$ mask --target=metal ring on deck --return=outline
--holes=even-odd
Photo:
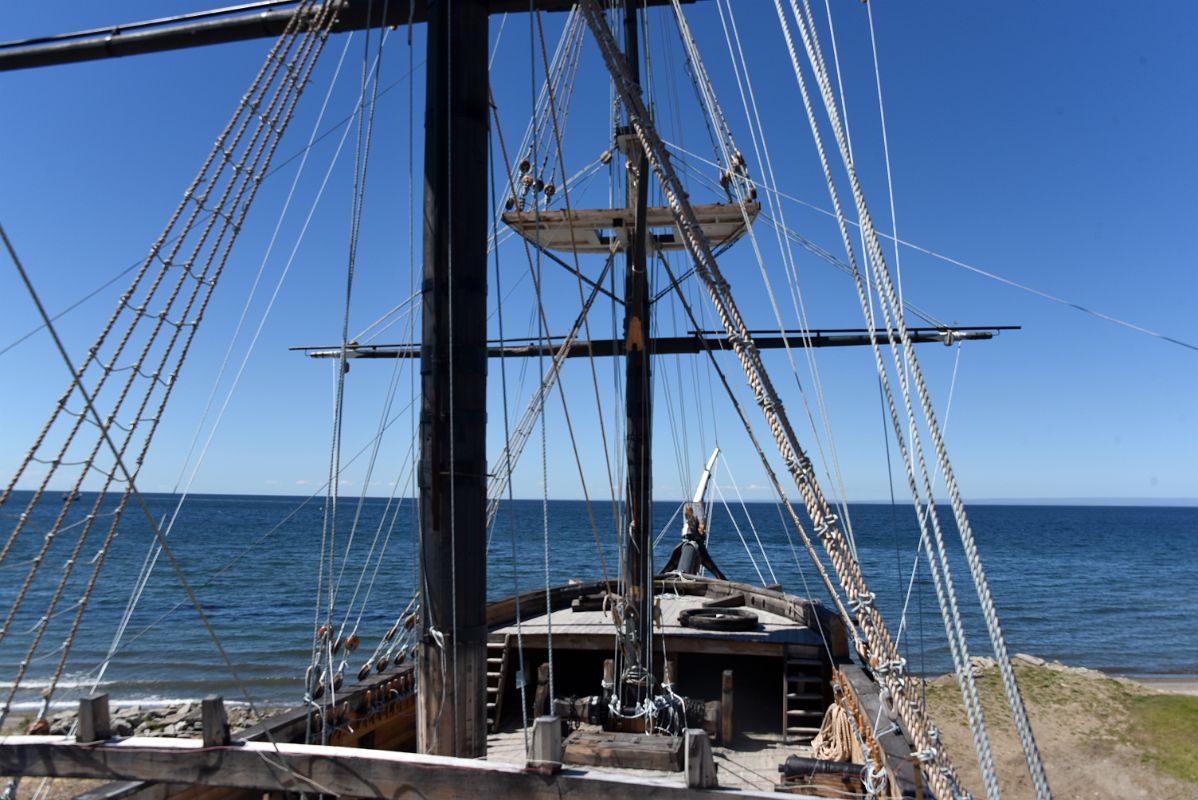
[[[682,626],[705,630],[728,631],[744,631],[757,629],[759,619],[755,613],[740,608],[697,608],[682,611],[679,615],[679,622]]]

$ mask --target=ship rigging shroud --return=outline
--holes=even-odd
[[[437,442],[454,440],[459,448],[474,439],[466,429],[448,435],[437,427],[462,423],[478,413],[477,409],[461,408],[459,420],[434,420],[446,408],[439,399],[452,385],[462,389],[470,380],[485,380],[485,326],[449,331],[442,321],[450,307],[466,308],[469,302],[478,302],[486,279],[469,280],[471,273],[467,260],[477,257],[479,276],[485,276],[485,247],[462,247],[462,243],[474,240],[485,242],[486,220],[484,192],[456,191],[438,193],[437,187],[448,186],[448,180],[466,180],[462,170],[448,177],[449,162],[485,156],[485,125],[478,122],[485,119],[485,99],[480,96],[472,103],[464,98],[466,108],[445,109],[430,99],[429,113],[435,130],[437,118],[454,131],[454,136],[434,136],[426,155],[426,177],[430,178],[430,196],[427,201],[434,208],[446,201],[446,194],[462,206],[426,215],[425,252],[426,279],[429,287],[425,295],[425,342],[430,347],[429,362],[432,367],[426,374],[424,391],[427,429],[423,436],[421,480],[423,517],[434,527],[426,528],[424,553],[426,581],[431,585],[447,580],[444,561],[463,563],[458,557],[470,559],[472,543],[449,542],[448,547],[436,544],[445,535],[438,530],[447,518],[474,521],[484,507],[485,489],[485,465],[481,444],[474,455],[468,450],[459,450],[451,462],[439,461],[446,456],[438,451]],[[615,42],[599,7],[593,0],[583,0],[581,8],[609,69],[647,162],[661,182],[673,219],[673,231],[653,240],[659,248],[684,247],[694,260],[696,272],[703,281],[725,328],[727,339],[743,368],[790,473],[795,482],[816,530],[838,573],[869,648],[869,659],[891,699],[891,704],[920,748],[937,767],[928,773],[929,782],[937,796],[946,796],[956,781],[942,751],[936,747],[932,731],[917,704],[904,699],[913,697],[912,686],[861,577],[853,555],[847,548],[836,518],[816,484],[814,472],[785,416],[779,399],[762,364],[752,335],[741,319],[712,253],[712,243],[729,241],[748,227],[757,207],[742,201],[743,225],[732,221],[732,228],[718,214],[704,221],[689,202],[670,166],[669,157],[641,101],[636,81]],[[480,657],[486,626],[481,617],[454,626],[458,640],[429,645],[436,637],[436,618],[446,612],[437,610],[437,598],[463,602],[464,609],[482,609],[480,581],[466,595],[459,594],[459,586],[445,586],[426,595],[424,621],[427,647],[422,648],[421,687],[427,698],[423,708],[422,740],[427,748],[459,753],[477,750],[479,746],[461,738],[463,732],[479,731],[482,718],[475,701],[451,700],[445,705],[459,724],[452,725],[452,737],[446,741],[438,723],[443,713],[427,688],[444,676],[442,656],[433,656],[440,649],[460,668],[466,682],[462,687],[479,683],[485,671]],[[458,87],[471,82],[461,78],[481,70],[484,80],[476,82],[475,89],[485,86],[485,47],[488,9],[480,4],[465,3],[458,7],[451,25],[447,5],[434,4],[428,9],[430,44],[443,35],[455,39],[459,63],[438,65],[430,54],[429,98],[438,97],[445,93],[438,81],[449,80],[450,72],[461,71],[452,83]],[[206,286],[211,291],[241,222],[225,217],[228,238],[222,255],[219,247],[213,247],[209,265],[219,258],[209,284],[206,270],[192,276],[194,262],[189,260],[184,266],[184,278],[193,278],[197,288]],[[301,51],[312,62],[334,20],[328,12],[333,4],[313,5],[308,11],[319,24],[309,23],[318,32]],[[165,323],[173,332],[168,354],[181,330],[188,331],[179,359],[180,364],[202,316],[205,299],[199,307],[199,316],[188,320],[186,308],[180,319],[172,321],[160,316],[155,332]],[[294,90],[289,99],[282,101],[272,121],[272,132],[277,142],[303,81],[291,76],[282,82]],[[439,221],[455,219],[453,236],[457,274],[468,278],[455,287],[444,270],[450,234],[447,225]],[[156,386],[164,386],[159,413],[166,402],[175,371],[170,372],[170,382],[161,382],[162,367],[148,376],[139,368],[133,371],[149,379],[148,401]],[[518,213],[510,221],[526,235],[547,235],[549,247],[553,244],[552,228],[534,223],[532,229]],[[477,356],[461,359],[456,366],[448,348],[451,340]],[[262,154],[266,154],[262,170],[268,167],[274,144],[258,146],[252,167],[257,167]],[[174,266],[171,257],[162,260],[159,251],[167,237],[165,233],[145,266],[156,260],[163,262],[164,270]],[[595,249],[610,245],[610,239],[605,243],[597,229],[592,229],[593,243],[587,237],[579,251],[584,251],[589,242]],[[868,243],[873,263],[881,265],[881,275],[885,276],[884,263],[874,237]],[[900,341],[909,349],[912,340],[903,324],[901,314],[896,318]],[[978,566],[974,575],[985,607],[989,596]],[[948,474],[943,448],[933,425],[937,455]],[[950,487],[959,524],[963,514],[950,476]],[[926,391],[915,367],[916,384],[926,411]],[[811,48],[798,7],[794,6],[805,44]],[[855,195],[863,221],[869,220],[858,190]],[[139,465],[154,431],[151,427],[138,458]],[[651,217],[642,216],[640,231],[652,226]],[[1004,661],[1005,652],[999,637],[994,645]],[[130,479],[122,505],[135,490]],[[445,492],[444,476],[448,476],[453,489]],[[484,47],[475,47],[472,56],[464,56],[480,40]],[[138,318],[145,313],[145,305],[134,310]],[[466,695],[477,699],[481,692],[465,691]],[[249,188],[248,182],[236,194],[237,199]],[[485,313],[460,315],[485,319]],[[876,339],[871,328],[870,339],[877,351]],[[817,76],[821,65],[813,55]],[[462,481],[472,475],[474,486]],[[963,537],[969,536],[967,523],[962,530]],[[846,156],[846,163],[851,175],[853,166]],[[1033,764],[1033,777],[1042,779]],[[914,363],[914,353],[908,353],[908,361]],[[474,131],[474,140],[466,135],[466,131]],[[993,638],[996,627],[995,622],[990,629]],[[1025,718],[1019,731],[1024,735]],[[296,14],[293,20],[300,20],[304,15]],[[967,538],[967,551],[973,550]],[[1017,723],[1021,709],[1016,708]],[[11,484],[4,499],[12,492]],[[971,568],[975,561],[971,552]]]

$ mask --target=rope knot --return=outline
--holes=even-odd
[[[866,591],[858,594],[855,598],[850,598],[849,603],[855,613],[861,610],[872,606],[875,599],[874,593]]]

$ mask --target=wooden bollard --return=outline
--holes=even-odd
[[[531,769],[547,774],[557,773],[561,768],[562,754],[561,721],[557,716],[538,716],[534,722],[532,744],[527,765]]]
[[[721,728],[720,733],[721,743],[725,746],[729,746],[733,738],[733,670],[724,670],[722,676],[721,709]]]
[[[222,697],[213,695],[205,698],[202,702],[202,739],[204,747],[216,747],[227,746],[231,744],[230,728]]]
[[[684,767],[686,776],[687,786],[691,788],[714,788],[718,786],[716,770],[709,739],[705,730],[699,729],[687,729],[685,733]]]
[[[534,714],[538,717],[544,716],[550,713],[549,703],[550,695],[549,688],[550,669],[548,663],[543,663],[538,667],[537,674],[537,684],[534,696]]]
[[[664,674],[665,678],[665,683],[672,686],[676,683],[678,678],[677,657],[666,659]]]
[[[93,695],[80,699],[78,713],[76,741],[80,743],[89,743],[103,741],[112,738],[109,708],[109,697],[107,693]]]

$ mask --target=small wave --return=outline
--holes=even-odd
[[[189,702],[198,702],[202,698],[194,697],[172,697],[151,696],[147,697],[135,697],[121,698],[115,702],[116,707],[140,706],[144,708],[160,708],[179,705]],[[42,700],[33,701],[13,701],[11,708],[13,712],[41,711],[42,706]],[[51,701],[50,710],[73,709],[79,704],[77,700],[64,700]],[[240,706],[247,705],[244,700],[232,701],[226,700],[225,706]]]

